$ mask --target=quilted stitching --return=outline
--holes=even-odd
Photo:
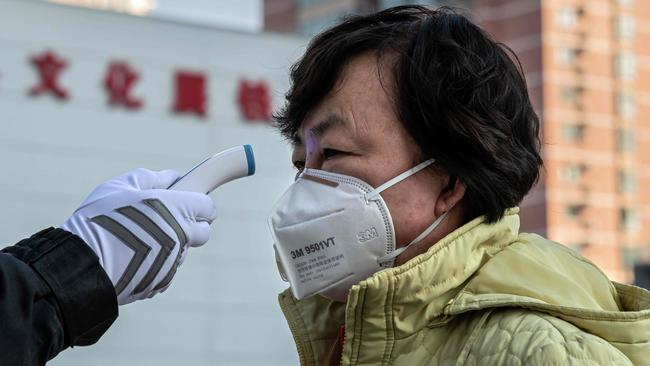
[[[438,366],[447,365],[482,366],[487,365],[524,366],[570,365],[587,366],[601,365],[614,366],[632,366],[631,362],[618,350],[603,339],[583,331],[571,324],[548,314],[521,309],[504,309],[494,311],[480,329],[465,359],[459,359],[460,352],[467,342],[482,313],[478,312],[465,314],[443,327],[423,330],[404,342],[399,346],[403,351],[397,354],[390,365],[434,365]]]
[[[485,324],[472,348],[465,365],[514,365],[531,366],[536,365],[631,365],[630,361],[619,351],[603,339],[583,331],[571,324],[547,314],[531,311],[515,309],[496,311]]]

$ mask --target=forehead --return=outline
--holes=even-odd
[[[318,135],[325,130],[341,130],[356,131],[365,129],[379,127],[386,121],[395,121],[390,95],[391,91],[390,73],[384,62],[379,66],[376,55],[372,53],[367,53],[351,58],[342,69],[340,75],[332,89],[321,102],[316,105],[307,115],[298,129],[295,144],[299,145],[303,144],[306,132],[310,131]]]

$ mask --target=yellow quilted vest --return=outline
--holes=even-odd
[[[536,235],[519,233],[518,208],[507,210],[505,217],[495,224],[486,224],[483,218],[477,218],[451,233],[423,254],[398,267],[380,271],[352,288],[347,304],[335,303],[319,296],[297,301],[288,290],[279,295],[279,301],[293,335],[302,365],[565,365],[650,365],[650,293],[640,288],[611,282],[596,266],[570,249]],[[345,324],[345,339],[341,350],[338,330]]]

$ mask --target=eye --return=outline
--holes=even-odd
[[[330,158],[341,153],[340,151],[333,149],[331,149],[327,148],[323,150],[323,157],[326,158]]]

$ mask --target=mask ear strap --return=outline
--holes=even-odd
[[[404,249],[408,247],[421,241],[422,240],[432,232],[435,228],[439,226],[442,221],[446,218],[449,212],[449,211],[450,210],[446,211],[441,215],[428,227],[419,235],[414,239],[406,246],[405,245]]]
[[[377,259],[377,261],[380,265],[386,263],[393,261],[393,260],[411,246],[421,241],[432,232],[435,228],[439,226],[442,221],[446,218],[450,210],[448,210],[441,215],[428,227],[420,234],[407,245],[401,248],[397,249],[386,255],[382,257]]]
[[[435,159],[431,158],[423,162],[391,179],[386,182],[373,190],[365,194],[366,201],[371,200],[378,196],[381,192],[390,187],[415,174],[435,162]]]
[[[282,280],[285,282],[289,282],[289,280],[284,269],[284,267],[281,262],[277,248],[277,247],[274,243],[273,246],[275,252],[275,256],[276,264]]]

